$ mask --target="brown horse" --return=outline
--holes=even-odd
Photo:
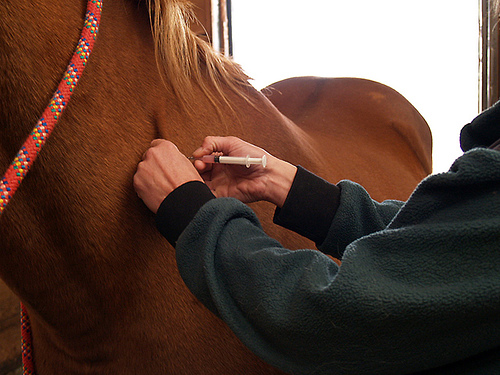
[[[177,272],[174,251],[154,228],[153,216],[134,193],[131,180],[141,156],[153,139],[160,137],[172,140],[188,156],[208,134],[235,135],[259,145],[275,155],[304,166],[334,182],[347,177],[366,186],[376,199],[394,198],[405,199],[420,180],[430,172],[430,132],[424,120],[405,98],[383,85],[358,79],[297,79],[277,84],[265,92],[282,113],[262,94],[251,88],[237,65],[219,56],[190,31],[184,0],[135,1],[131,0],[105,0],[99,37],[80,83],[51,138],[0,220],[0,277],[29,310],[33,329],[35,362],[39,374],[166,374],[280,374],[247,350],[221,321],[205,309],[187,290]],[[0,170],[5,170],[50,99],[75,48],[85,13],[85,1],[56,0],[37,3],[27,0],[4,0],[0,1]],[[11,338],[12,296],[0,284],[0,300],[7,305],[0,308],[0,355],[9,356],[18,334]],[[254,206],[269,234],[293,249],[313,244],[271,224],[272,207],[262,203]]]

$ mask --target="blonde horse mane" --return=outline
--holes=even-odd
[[[247,101],[252,102],[246,93],[251,86],[248,82],[249,77],[244,73],[240,66],[230,59],[218,53],[206,42],[192,32],[190,25],[195,19],[191,3],[185,0],[148,0],[153,34],[155,43],[157,64],[165,84],[169,84],[185,106],[189,107],[189,103],[193,98],[193,84],[198,86],[216,108],[222,103],[230,104],[223,89],[224,85]]]

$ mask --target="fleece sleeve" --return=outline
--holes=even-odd
[[[253,212],[236,200],[228,198],[208,200],[177,240],[176,252],[179,270],[187,286],[203,303],[226,322],[244,344],[269,363],[291,374],[400,374],[427,370],[477,356],[500,346],[500,201],[500,152],[477,150],[467,155],[448,173],[431,177],[423,182],[386,228],[355,239],[346,246],[340,267],[322,252],[310,250],[289,251],[265,234]],[[342,210],[342,202],[324,242],[336,242],[339,236],[344,242],[364,231],[363,217],[351,214],[358,207]],[[352,184],[352,195],[359,195],[351,203],[369,207],[373,204],[359,186]],[[467,366],[459,365],[449,373],[458,374]],[[351,234],[337,233],[343,228]]]
[[[346,246],[356,239],[374,232],[384,229],[402,207],[403,202],[390,200],[380,203],[373,201],[362,187],[350,181],[341,181],[338,185],[332,184],[299,166],[293,184],[282,208],[276,210],[274,218],[275,223],[302,235],[314,241],[320,250],[337,258],[341,257]],[[336,232],[334,240],[324,242],[330,231]],[[347,222],[346,217],[352,219]]]

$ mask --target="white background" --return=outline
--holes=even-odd
[[[361,77],[381,82],[397,90],[415,106],[428,122],[432,130],[434,142],[434,172],[446,171],[456,157],[461,155],[458,140],[460,128],[478,115],[478,40],[479,32],[477,0],[278,0],[232,0],[234,58],[254,80],[253,85],[259,89],[284,78],[307,75],[335,77]]]

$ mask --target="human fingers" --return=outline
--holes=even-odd
[[[151,147],[154,147],[162,144],[163,143],[170,142],[164,139],[155,139],[150,143]]]
[[[209,175],[212,169],[213,165],[214,164],[209,163],[205,163],[201,160],[195,160],[194,162],[194,166],[201,175]]]
[[[196,158],[202,158],[207,155],[214,155],[257,158],[265,155],[268,159],[271,155],[261,148],[233,136],[225,137],[220,137],[211,136],[206,137],[201,147],[196,150],[192,155]],[[204,164],[198,164],[198,170],[205,171],[208,167]]]
[[[170,142],[164,139],[155,139],[150,143],[150,147],[144,152],[142,156],[142,160],[145,160],[149,152],[150,155],[151,153],[150,151],[152,148],[165,146],[166,143],[168,143]],[[176,147],[175,144],[174,147]],[[173,143],[172,144],[173,146]]]
[[[210,155],[215,153],[218,154],[228,155],[230,153],[230,149],[228,143],[224,138],[228,137],[207,136],[203,141],[201,146],[193,152],[192,156],[195,158],[201,158],[206,155]],[[206,178],[206,176],[210,176],[210,173],[213,167],[213,163],[206,163],[201,160],[195,160],[194,165],[200,174]]]
[[[240,139],[232,136],[226,137],[212,136],[208,136],[203,140],[202,144],[193,154],[194,157],[200,157],[214,153],[221,153],[225,155],[230,155],[236,150],[242,146],[245,142]]]

